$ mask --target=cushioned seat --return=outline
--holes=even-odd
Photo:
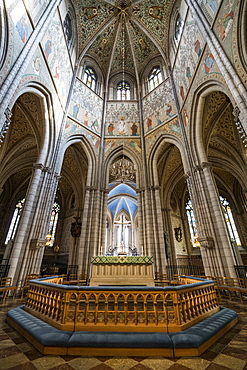
[[[185,331],[169,333],[155,332],[143,332],[83,331],[74,332],[68,331],[61,331],[42,321],[24,310],[24,305],[10,310],[7,314],[7,321],[23,335],[37,348],[44,354],[60,354],[77,355],[84,354],[88,355],[92,354],[97,355],[133,355],[142,356],[147,354],[167,356],[197,356],[203,352],[234,325],[237,321],[238,315],[233,311],[227,308],[221,307],[220,311],[209,317]]]
[[[180,349],[197,349],[201,348],[198,353],[202,353],[205,349],[203,349],[206,344],[208,344],[206,349],[218,339],[212,339],[220,333],[219,337],[221,336],[234,325],[237,320],[238,316],[236,312],[223,307],[221,307],[221,310],[201,322],[186,330],[181,332],[174,332],[169,334],[174,346],[176,356],[183,355],[184,351],[180,351]],[[211,344],[209,343],[211,340]]]
[[[63,346],[67,347],[71,336],[74,333],[70,331],[61,331],[55,328],[41,320],[30,314],[23,309],[24,305],[19,307],[15,308],[8,311],[7,316],[13,320],[22,328],[43,345],[52,346]]]
[[[156,333],[152,332],[150,333],[134,332],[75,332],[71,337],[69,341],[69,347],[83,346],[94,347],[117,348],[173,348],[173,344],[170,337],[168,333]]]

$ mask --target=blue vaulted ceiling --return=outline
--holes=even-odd
[[[112,189],[109,193],[108,198],[109,198],[108,203],[108,208],[110,209],[113,219],[119,212],[124,211],[133,219],[135,213],[138,207],[137,202],[137,195],[134,189],[128,185],[124,183],[121,183]]]

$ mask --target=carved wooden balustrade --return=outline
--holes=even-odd
[[[57,328],[62,330],[79,331],[119,331],[172,332],[184,330],[211,315],[219,310],[213,281],[191,278],[182,278],[180,282],[187,285],[160,287],[92,287],[62,286],[60,277],[53,277],[49,279],[30,280],[30,288],[25,308],[30,313]]]

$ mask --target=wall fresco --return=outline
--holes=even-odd
[[[138,104],[134,102],[110,102],[107,104],[106,125],[106,136],[139,136],[140,134],[139,119],[139,115]]]
[[[219,7],[220,0],[199,0],[199,4],[202,10],[210,23],[212,23],[214,19],[216,14]]]
[[[69,110],[69,114],[78,121],[92,130],[97,133],[101,133],[101,125],[102,115],[103,103],[102,99],[84,84],[80,80],[76,80],[71,101]]]
[[[177,92],[180,104],[183,104],[190,85],[192,82],[199,60],[201,57],[203,49],[205,43],[201,35],[197,26],[190,13],[189,13],[185,23],[185,25],[178,51],[174,67],[174,77],[175,83],[177,87]]]
[[[67,121],[65,127],[63,138],[64,140],[71,136],[75,135],[80,135],[80,134],[87,138],[94,150],[98,155],[99,151],[100,145],[100,140],[99,136],[95,135],[94,133],[90,133],[86,128],[69,118],[67,118]]]
[[[34,23],[36,24],[39,19],[44,11],[49,2],[49,0],[24,0],[25,3],[33,20]]]
[[[32,26],[29,19],[23,3],[21,0],[11,0],[7,2],[6,8],[8,15],[9,26],[13,33],[11,34],[13,38],[13,44],[11,52],[12,54],[12,59],[10,63],[11,67],[15,61],[18,57],[22,49],[29,38],[33,30]]]
[[[161,127],[155,130],[146,136],[145,139],[147,153],[147,157],[148,156],[152,147],[157,140],[159,136],[163,135],[167,133],[180,137],[181,137],[181,130],[177,117],[174,118],[174,119],[168,122]]]
[[[69,90],[72,77],[72,70],[63,31],[62,26],[60,22],[58,12],[56,12],[47,32],[41,44],[44,52],[45,57],[49,66],[50,70],[60,98],[63,105],[65,105]]]
[[[104,150],[104,157],[107,157],[110,153],[111,151],[115,149],[119,146],[122,146],[134,151],[139,155],[141,155],[141,140],[139,139],[126,139],[124,140],[108,139],[109,138],[105,139]],[[123,148],[123,153],[125,153],[124,149]]]
[[[217,36],[218,36],[219,40],[224,48],[225,51],[229,57],[233,60],[232,42],[232,38],[233,24],[235,20],[236,12],[236,2],[233,0],[228,0],[223,2],[218,16],[214,26],[214,31]]]
[[[168,80],[154,90],[146,97],[143,100],[143,110],[144,130],[144,134],[150,131],[154,128],[158,126],[163,124],[170,119],[176,114],[172,90],[169,83],[169,80]]]

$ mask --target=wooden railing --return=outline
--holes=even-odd
[[[200,279],[192,279],[184,278],[183,282],[188,285],[173,287],[89,287],[65,286],[61,285],[62,277],[54,277],[47,279],[31,280],[25,310],[40,318],[44,321],[61,330],[82,331],[137,331],[172,332],[184,330],[219,310],[213,282]]]

